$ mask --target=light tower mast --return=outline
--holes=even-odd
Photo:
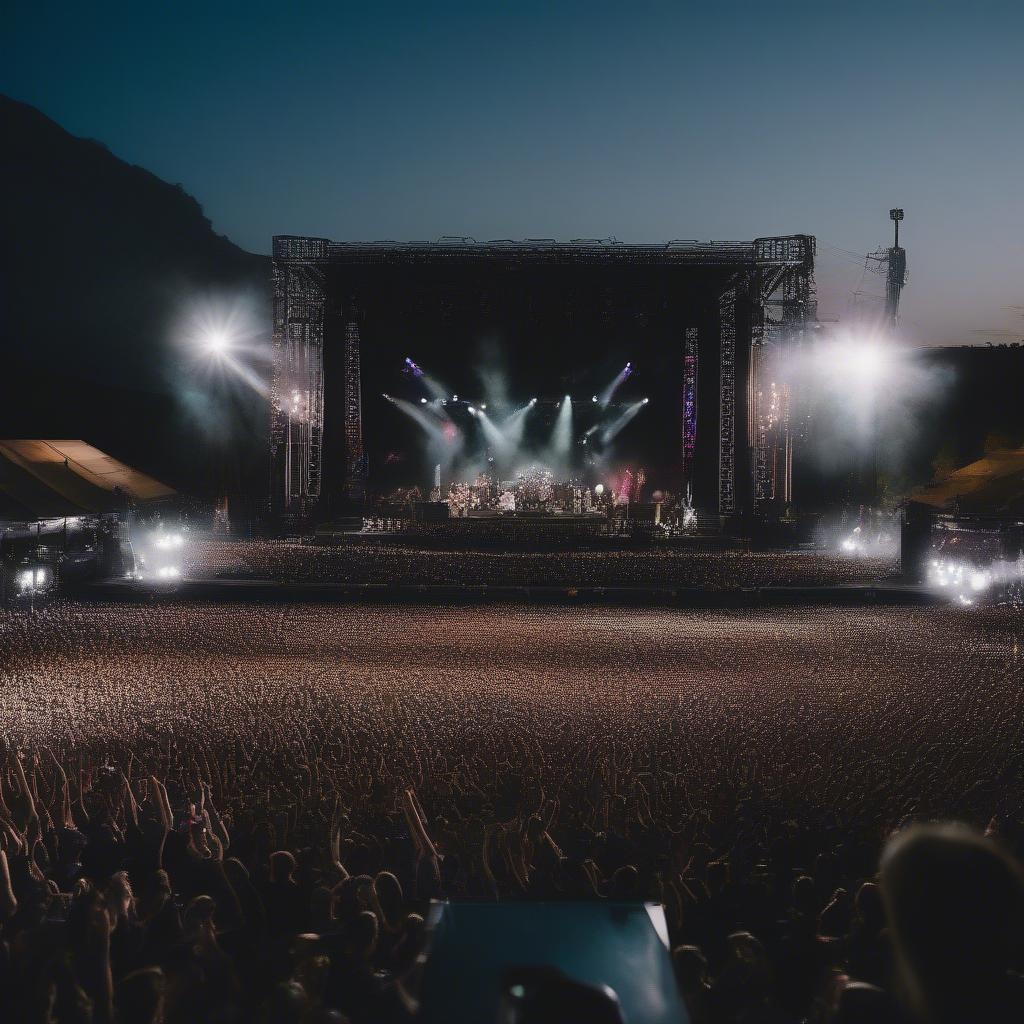
[[[887,326],[894,331],[897,325],[900,295],[906,280],[906,252],[899,244],[899,224],[904,218],[904,209],[894,208],[889,211],[889,215],[894,224],[894,245],[888,251],[886,282],[886,295],[885,316]]]

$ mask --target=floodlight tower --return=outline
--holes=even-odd
[[[906,252],[899,244],[899,224],[904,218],[904,211],[900,208],[894,208],[889,211],[889,215],[894,224],[894,245],[888,251],[886,283],[886,304],[885,309],[886,323],[890,330],[895,330],[898,320],[898,311],[900,296],[906,280]]]

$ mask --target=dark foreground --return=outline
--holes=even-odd
[[[722,612],[585,608],[60,604],[36,614],[0,616],[1,728],[49,818],[34,859],[60,892],[71,892],[80,872],[94,879],[113,924],[114,975],[159,963],[174,1020],[239,1019],[286,997],[275,985],[292,980],[309,1015],[264,1020],[331,1020],[324,1007],[342,1008],[357,1022],[402,1017],[397,981],[410,966],[428,896],[654,898],[667,906],[673,943],[699,944],[720,989],[710,1019],[791,1021],[822,1010],[837,970],[852,971],[850,931],[860,929],[858,977],[887,985],[890,966],[876,894],[859,888],[874,876],[883,842],[907,818],[958,817],[983,827],[992,817],[1013,844],[1024,793],[1024,675],[1018,614],[997,610],[846,608]],[[4,835],[24,919],[35,899],[72,930],[74,905],[38,888],[15,838]],[[64,862],[70,836],[82,833],[91,852],[84,867]],[[21,769],[9,758],[3,781],[15,817]],[[170,938],[138,922],[156,912],[166,914]],[[297,953],[286,938],[302,931],[322,936]],[[134,894],[106,878],[127,867]],[[757,936],[755,948],[726,938],[740,929]],[[755,983],[735,971],[760,961]],[[779,1016],[750,1017],[751,1001]]]

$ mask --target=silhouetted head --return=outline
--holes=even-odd
[[[370,896],[374,880],[368,875],[351,876],[340,883],[333,890],[336,916],[340,920],[348,920],[364,910],[368,909],[371,903]]]
[[[166,983],[163,971],[157,967],[150,967],[127,974],[117,985],[116,994],[117,1020],[126,1024],[159,1024],[163,1021]]]
[[[747,998],[760,999],[765,998],[771,993],[773,984],[771,967],[764,947],[760,941],[749,932],[735,932],[728,936],[726,944],[726,958],[716,983],[736,994],[743,993]]]
[[[988,998],[1001,998],[1007,971],[1017,960],[1024,903],[1024,886],[1018,865],[998,845],[964,826],[948,824],[914,827],[892,840],[882,858],[881,886],[901,975],[902,996],[919,1018],[930,1021],[962,1019],[964,1011],[973,1014]]]
[[[891,997],[881,989],[873,985],[862,982],[850,982],[843,987],[839,993],[835,1008],[829,1018],[830,1024],[895,1024],[897,1018]]]
[[[800,875],[794,880],[792,891],[793,908],[799,914],[806,917],[814,917],[818,909],[816,889],[813,879],[807,875]]]
[[[215,936],[214,916],[216,909],[215,901],[209,896],[201,895],[191,900],[186,907],[182,919],[182,923],[187,936],[191,939],[196,939],[202,937],[211,937]]]
[[[377,916],[371,911],[362,911],[352,919],[346,930],[347,946],[351,955],[357,959],[369,961],[376,949],[379,931]]]
[[[278,884],[292,880],[296,867],[296,859],[289,851],[279,850],[271,853],[269,860],[271,881]]]
[[[707,868],[706,877],[708,889],[713,893],[718,893],[723,891],[728,885],[730,881],[730,867],[728,861],[722,860],[719,860],[708,863]]]
[[[865,882],[860,887],[855,897],[854,904],[855,915],[860,927],[870,934],[876,934],[884,928],[886,923],[884,906],[880,889],[875,883]]]
[[[608,897],[615,900],[635,900],[640,898],[640,878],[637,868],[632,865],[624,865],[615,871],[608,885]]]
[[[306,1018],[309,1002],[306,992],[299,982],[292,980],[277,985],[270,998],[268,1019],[271,1024],[300,1024]]]
[[[708,964],[706,958],[700,948],[694,945],[679,945],[672,952],[672,961],[678,987],[684,996],[706,987],[708,983]]]

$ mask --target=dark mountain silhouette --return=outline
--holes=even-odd
[[[188,302],[208,295],[245,295],[264,312],[269,331],[269,259],[244,252],[212,229],[198,202],[182,189],[116,157],[102,143],[73,136],[32,107],[0,95],[0,238],[0,335],[5,367],[0,376],[0,436],[81,437],[187,489],[219,489],[225,469],[224,452],[233,451],[229,476],[238,479],[260,471],[266,419],[265,405],[254,392],[210,393],[211,382],[190,380],[174,333]]]
[[[175,335],[188,302],[210,296],[245,296],[270,334],[269,259],[244,252],[212,229],[199,204],[182,189],[116,157],[99,142],[73,137],[36,109],[0,95],[0,437],[80,437],[184,490],[209,494],[240,488],[259,494],[266,489],[266,401],[254,391],[226,380],[210,381],[195,372]],[[927,408],[916,411],[916,439],[893,486],[900,491],[929,478],[935,467],[967,463],[994,445],[1024,443],[1024,346],[940,348],[923,355],[926,364],[943,371],[950,383]],[[843,489],[834,479],[818,489],[829,504]]]

